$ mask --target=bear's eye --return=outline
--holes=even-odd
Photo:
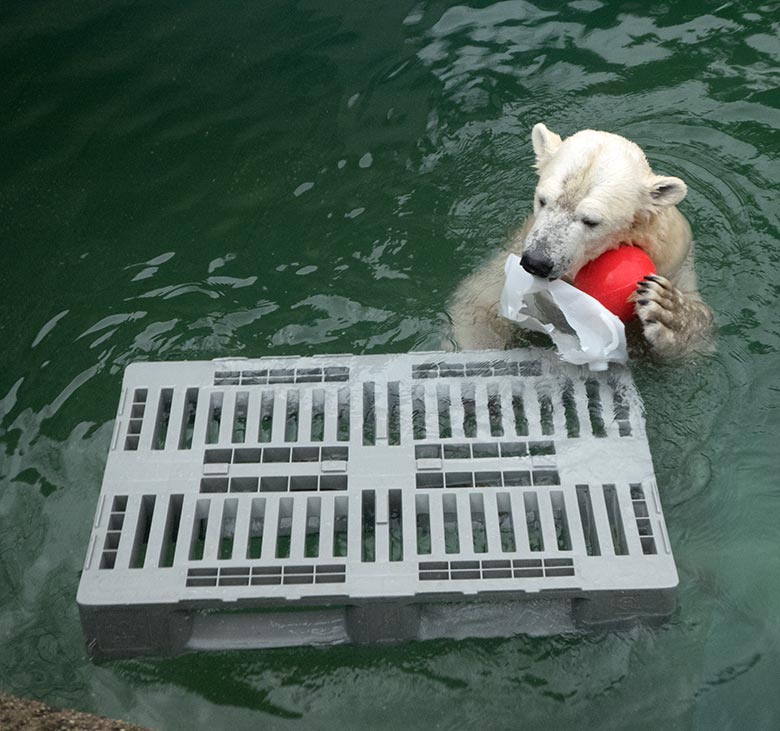
[[[546,198],[545,197],[540,195],[538,198],[538,202],[540,207],[542,207],[546,206],[547,202]]]
[[[594,228],[599,225],[600,221],[587,217],[582,217],[582,223],[586,226],[590,228]]]

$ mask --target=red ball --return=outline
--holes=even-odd
[[[637,284],[645,276],[656,273],[655,266],[646,252],[634,246],[624,245],[606,252],[580,269],[573,282],[576,287],[593,297],[624,322],[628,322],[635,317],[634,302],[627,299],[637,290]]]

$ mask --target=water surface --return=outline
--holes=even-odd
[[[500,2],[465,5],[443,2],[128,3],[118,0],[32,3],[8,0],[0,8],[0,238],[4,248],[0,375],[0,689],[162,728],[505,728],[529,725],[569,728],[774,728],[780,715],[780,584],[778,452],[780,417],[778,297],[780,279],[778,181],[780,146],[780,5],[742,2]],[[587,126],[618,132],[642,144],[657,172],[682,176],[691,189],[682,207],[696,232],[701,292],[718,312],[719,353],[690,364],[637,363],[634,373],[648,408],[648,429],[681,581],[678,612],[663,629],[589,635],[192,656],[90,665],[83,651],[75,597],[124,366],[133,361],[333,352],[382,353],[437,348],[446,325],[446,302],[459,280],[486,259],[529,211],[534,185],[529,130],[539,120],[565,135]]]

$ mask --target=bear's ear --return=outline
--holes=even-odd
[[[685,197],[687,193],[687,186],[681,179],[674,177],[653,176],[649,182],[649,194],[653,206],[664,207],[675,205],[682,201]]]
[[[532,134],[532,143],[536,158],[536,168],[539,169],[544,166],[560,147],[562,141],[560,136],[552,132],[542,123],[538,123],[533,127]]]

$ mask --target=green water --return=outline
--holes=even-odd
[[[166,729],[221,728],[777,728],[780,724],[780,498],[778,353],[780,114],[780,5],[743,2],[500,2],[450,6],[445,2],[90,2],[5,2],[0,5],[0,236],[3,248],[0,377],[0,689]],[[587,126],[621,132],[644,147],[658,172],[680,175],[691,187],[683,208],[696,233],[701,290],[718,314],[719,353],[694,364],[636,364],[635,375],[648,407],[648,428],[680,576],[679,610],[663,629],[592,635],[208,655],[91,665],[83,653],[75,597],[124,366],[135,360],[329,352],[399,352],[437,347],[446,324],[445,302],[459,280],[490,255],[529,210],[534,185],[529,130],[539,120],[565,135]]]

